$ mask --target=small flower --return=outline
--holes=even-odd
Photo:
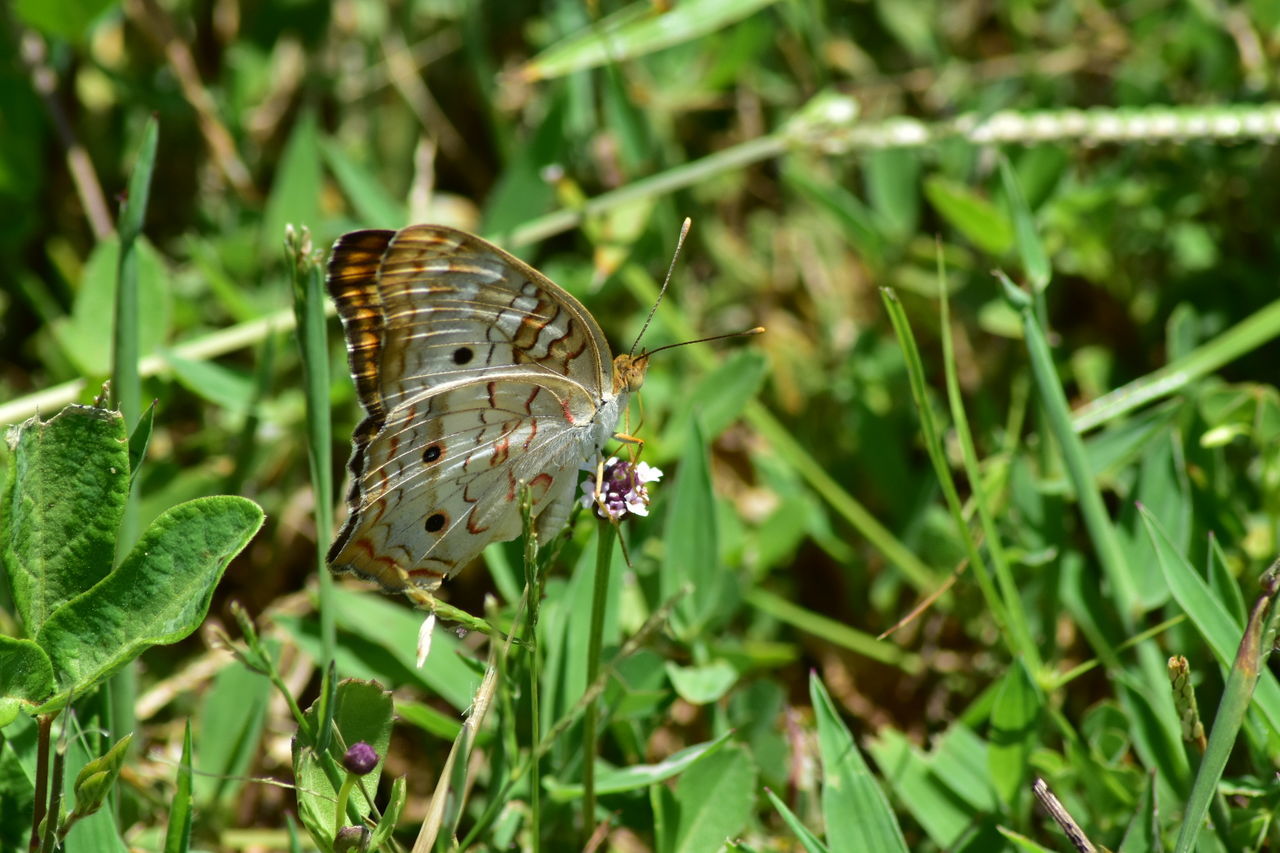
[[[582,483],[582,495],[579,500],[584,508],[596,507],[596,514],[603,518],[620,519],[628,514],[647,517],[649,498],[647,483],[658,482],[663,472],[643,461],[635,464],[611,456],[605,464],[601,481],[600,493],[596,491],[596,477],[593,469],[590,477]]]
[[[362,776],[372,771],[378,764],[379,756],[373,747],[364,741],[358,741],[347,749],[343,757],[343,766],[349,772],[358,776]]]

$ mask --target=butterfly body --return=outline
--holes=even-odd
[[[643,382],[646,356],[613,358],[598,323],[576,299],[529,266],[479,238],[447,227],[423,225],[397,231],[356,231],[338,238],[329,265],[328,286],[344,325],[352,374],[366,416],[354,433],[348,519],[328,553],[334,571],[351,571],[396,592],[414,586],[431,589],[461,568],[491,542],[516,538],[523,528],[517,501],[522,483],[529,487],[540,536],[556,532],[569,517],[579,468],[595,461],[613,434],[629,394]]]

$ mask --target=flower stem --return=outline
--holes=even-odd
[[[613,533],[612,525],[602,520],[597,529],[597,554],[592,603],[590,629],[588,640],[586,684],[593,684],[599,673],[610,566],[612,561]],[[594,829],[595,819],[594,765],[598,750],[597,733],[598,701],[592,701],[585,709],[583,729],[584,749],[583,784],[584,788],[583,811],[584,838],[590,839]]]
[[[346,809],[356,777],[352,772],[346,772],[336,799],[334,833],[335,838],[345,824]]]

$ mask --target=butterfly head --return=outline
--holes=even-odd
[[[613,361],[613,392],[617,394],[638,391],[643,384],[648,364],[649,353],[642,353],[637,356],[622,354],[615,357]]]

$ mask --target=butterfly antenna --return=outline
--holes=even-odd
[[[742,331],[723,334],[670,344],[659,347],[653,350],[646,351],[642,354],[645,358],[661,351],[688,345],[714,341],[729,338],[754,335],[763,333],[767,330],[762,326],[758,326],[751,329]]]
[[[691,226],[691,219],[687,216],[683,222],[674,253],[667,273],[659,293],[641,329],[628,354],[634,356],[635,350],[653,318],[660,303],[666,291],[673,273],[674,267]]]

